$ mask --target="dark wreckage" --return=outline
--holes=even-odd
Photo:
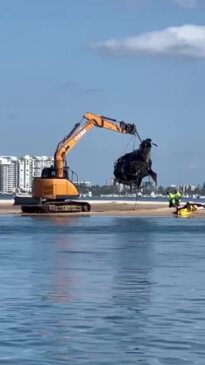
[[[157,175],[152,169],[152,162],[150,157],[151,153],[151,148],[153,144],[151,139],[147,138],[141,142],[139,148],[133,151],[134,152],[127,153],[119,158],[119,159],[115,161],[114,167],[114,171],[115,181],[122,184],[139,189],[141,185],[143,177],[150,176],[157,185]]]

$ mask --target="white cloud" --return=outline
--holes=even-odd
[[[173,55],[200,58],[205,58],[205,26],[189,25],[183,25],[185,26],[171,27],[161,30],[144,33],[131,37],[125,38],[120,40],[113,38],[105,41],[92,43],[91,48],[98,49],[108,54],[115,55],[142,55],[146,54],[157,55]]]
[[[198,3],[198,1],[196,0],[175,0],[175,3],[179,6],[183,8],[193,8],[197,7]]]

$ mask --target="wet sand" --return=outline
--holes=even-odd
[[[163,203],[153,202],[108,202],[96,201],[91,203],[91,212],[87,213],[51,213],[48,215],[64,215],[62,216],[69,215],[105,215],[132,216],[154,216],[158,217],[173,216],[174,208],[169,208],[167,203],[161,202]],[[0,214],[15,214],[22,215],[20,206],[13,206],[13,203],[8,201],[2,202],[0,204]],[[193,213],[193,216],[205,216],[205,209],[203,209]],[[39,215],[38,213],[34,215]]]

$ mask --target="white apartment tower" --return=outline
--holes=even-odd
[[[31,191],[32,179],[32,162],[33,160],[31,156],[27,155],[24,156],[19,158],[18,161],[18,182],[17,186],[21,191],[25,192],[29,192]]]
[[[0,192],[5,193],[14,193],[16,189],[18,176],[18,169],[17,158],[12,156],[1,156],[0,159]]]

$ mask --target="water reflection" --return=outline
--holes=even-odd
[[[35,222],[42,221],[47,224],[49,225],[53,224],[59,226],[57,225],[64,226],[72,226],[76,224],[76,222],[77,222],[83,218],[83,216],[67,215],[45,215],[40,216],[40,215],[29,216],[35,225]],[[87,216],[84,217],[87,218]]]
[[[146,331],[147,319],[146,311],[150,307],[151,303],[152,270],[153,264],[153,248],[152,241],[153,223],[146,219],[138,218],[127,219],[115,218],[115,226],[119,227],[114,236],[115,242],[115,250],[113,253],[113,261],[115,265],[115,274],[113,278],[112,289],[112,300],[115,307],[115,314],[106,318],[109,324],[114,326],[117,332],[122,333],[127,340],[120,341],[119,350],[134,352],[143,355],[142,349]]]
[[[114,277],[114,283],[113,287],[115,292],[114,297],[117,303],[131,306],[132,304],[136,307],[143,307],[149,300],[150,287],[152,284],[151,273],[152,275],[153,257],[153,249],[152,240],[153,222],[150,222],[146,219],[133,218],[132,220],[128,219],[116,219],[116,224],[121,228],[115,234],[115,244],[116,250],[114,254],[116,255],[115,262],[116,273]],[[127,294],[129,291],[129,297]]]
[[[59,234],[55,237],[47,235],[46,237],[39,238],[38,244],[37,246],[35,237],[33,238],[32,253],[33,258],[37,264],[32,271],[31,277],[33,296],[36,297],[42,296],[43,301],[48,300],[54,302],[67,302],[72,300],[72,295],[74,284],[76,281],[76,273],[70,269],[71,257],[65,253],[67,253],[73,249],[74,243],[72,238],[67,234]],[[58,224],[62,224],[62,220],[58,220]],[[60,253],[64,251],[64,254]]]

